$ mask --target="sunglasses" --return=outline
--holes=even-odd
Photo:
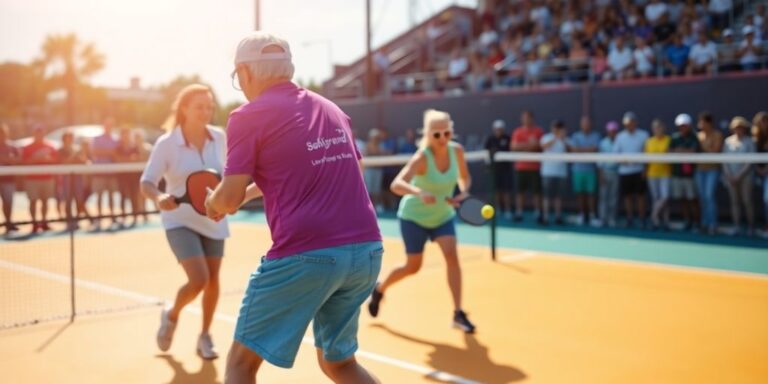
[[[451,137],[452,133],[451,131],[444,131],[442,132],[435,132],[431,135],[436,139],[438,139],[442,136],[441,135],[448,139]]]

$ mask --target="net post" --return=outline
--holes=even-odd
[[[71,200],[73,199],[75,172],[69,172],[69,179],[66,183],[65,206],[65,210],[67,218],[67,230],[69,234],[70,272],[70,290],[71,306],[70,323],[74,322],[76,313],[75,296],[75,276],[74,241],[75,221],[72,213]]]
[[[495,180],[496,168],[495,155],[494,151],[488,151],[489,161],[489,168],[490,172],[489,183],[490,188],[489,193],[489,201],[492,201],[495,207],[499,207],[499,201],[497,201],[496,185]],[[492,261],[496,262],[496,245],[497,223],[496,218],[497,214],[494,214],[490,220],[490,231],[491,253]]]

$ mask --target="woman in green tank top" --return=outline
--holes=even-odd
[[[448,113],[430,109],[424,113],[424,133],[419,150],[399,173],[391,185],[392,192],[403,197],[400,202],[398,213],[403,238],[407,254],[406,263],[390,272],[387,278],[374,289],[369,306],[369,313],[375,318],[378,314],[380,303],[385,291],[399,281],[418,272],[422,264],[424,247],[428,238],[438,244],[446,261],[448,280],[454,304],[453,325],[469,333],[474,332],[475,327],[468,319],[462,308],[462,282],[461,271],[458,259],[454,220],[455,209],[463,199],[467,197],[471,182],[462,146],[451,141],[453,130],[453,123]],[[457,184],[460,191],[459,195],[453,196]]]

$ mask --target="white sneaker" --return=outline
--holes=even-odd
[[[161,322],[160,327],[157,333],[157,344],[159,349],[164,352],[170,348],[175,330],[176,326],[176,322],[171,321],[168,317],[168,314],[170,310],[169,308],[162,310],[161,315]]]
[[[210,334],[201,334],[198,339],[197,347],[197,351],[198,355],[204,359],[208,360],[217,359],[218,355],[213,344]]]

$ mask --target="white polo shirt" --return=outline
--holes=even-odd
[[[189,174],[196,171],[207,169],[212,169],[222,174],[224,165],[226,161],[226,144],[224,131],[218,128],[207,126],[208,136],[201,153],[194,146],[188,145],[180,127],[176,128],[160,137],[156,142],[141,178],[142,182],[149,182],[156,185],[164,178],[166,182],[166,192],[174,196],[181,197],[186,193],[186,179]],[[209,219],[205,216],[199,214],[188,204],[181,204],[177,209],[170,211],[161,211],[162,226],[167,230],[182,227],[186,227],[204,236],[214,239],[224,239],[230,235],[226,218],[218,222]]]
[[[715,43],[708,41],[702,44],[698,42],[692,46],[689,55],[689,59],[697,65],[704,65],[709,63],[713,63],[717,58],[717,49]]]

